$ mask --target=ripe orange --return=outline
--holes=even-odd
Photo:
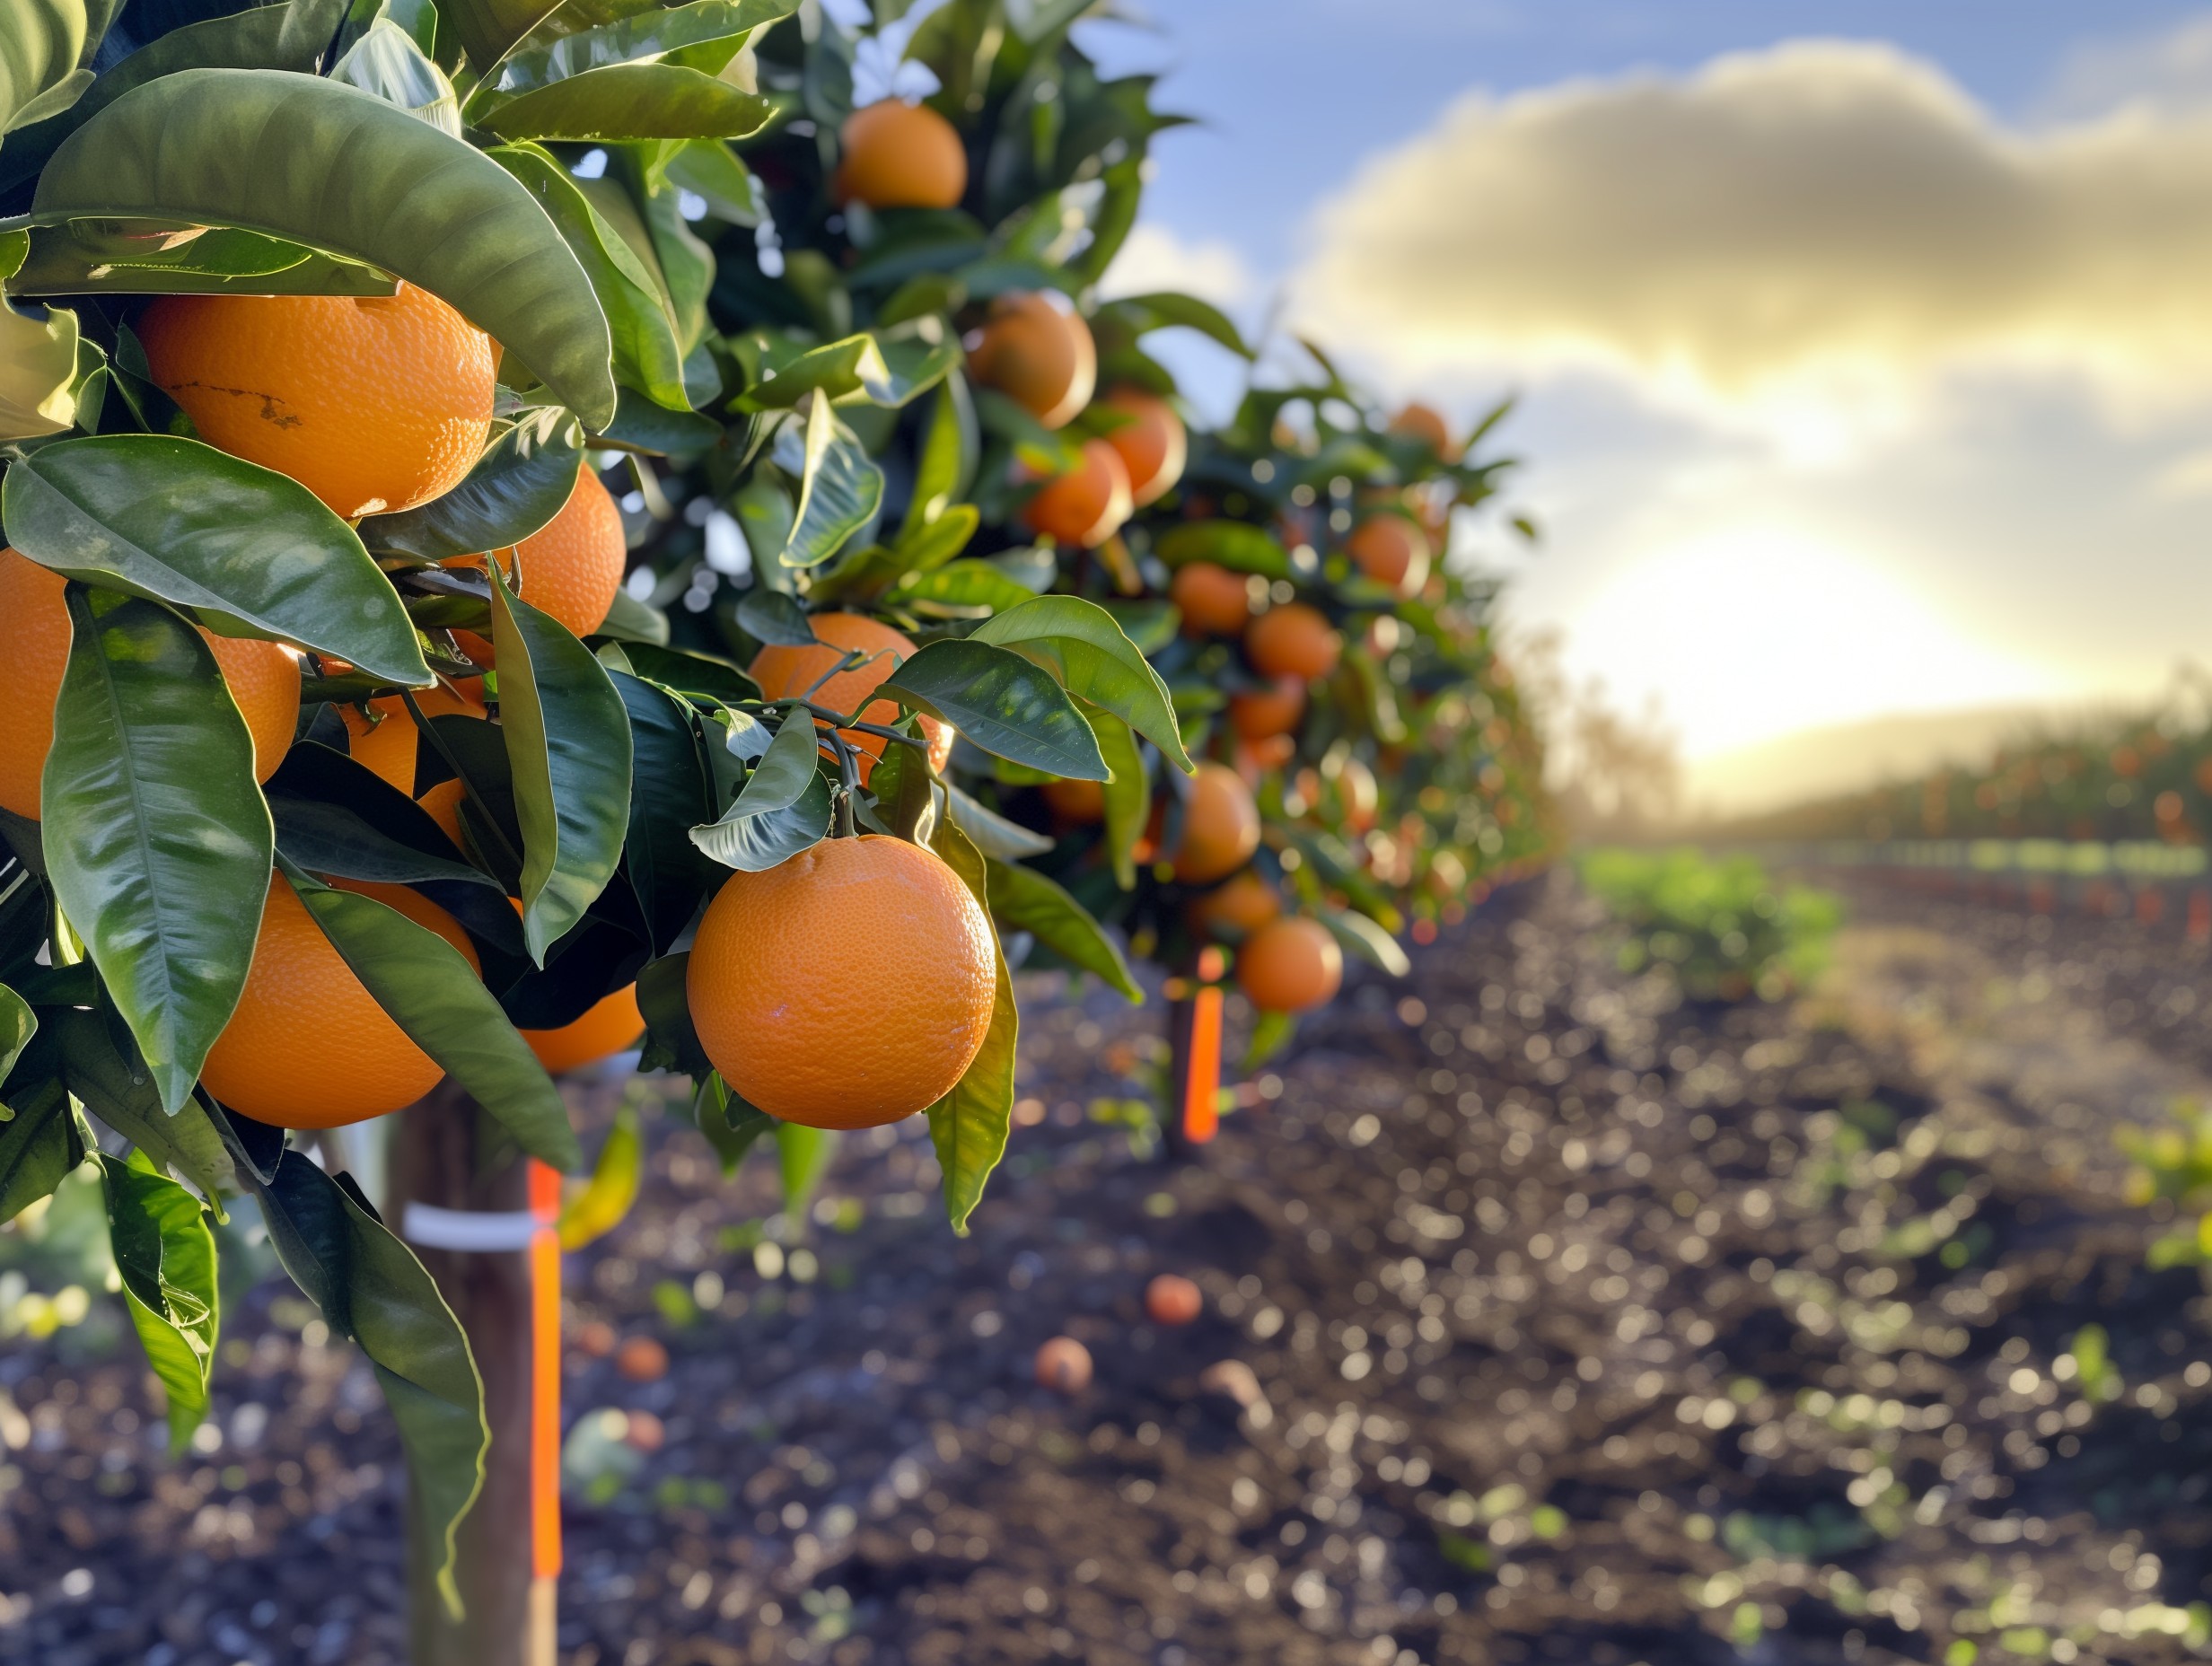
[[[601,627],[621,585],[628,548],[618,506],[595,473],[582,470],[564,506],[549,523],[500,555],[503,571],[515,581],[517,593],[581,638]],[[461,633],[471,654],[482,664],[494,662],[489,642],[471,633]],[[448,568],[483,568],[487,557],[478,554],[452,558],[442,564]]]
[[[1181,838],[1172,855],[1176,878],[1188,884],[1204,884],[1220,879],[1244,864],[1257,849],[1260,834],[1260,817],[1251,792],[1233,770],[1216,762],[1199,763],[1182,809]]]
[[[1056,1336],[1040,1346],[1034,1358],[1034,1377],[1040,1386],[1070,1395],[1080,1393],[1089,1387],[1094,1372],[1091,1353],[1079,1340],[1065,1336]]]
[[[1051,478],[1025,504],[1023,516],[1033,530],[1061,543],[1095,548],[1115,534],[1129,518],[1133,509],[1128,474],[1119,453],[1108,441],[1093,438],[1084,443],[1081,461],[1074,468]]]
[[[1039,292],[1002,294],[994,301],[979,340],[969,355],[970,372],[979,383],[1008,395],[1052,429],[1063,426],[1090,403],[1096,380],[1096,349],[1090,329],[1082,317]]]
[[[770,1116],[826,1129],[886,1125],[927,1108],[956,1084],[983,1044],[992,1019],[996,992],[996,951],[989,920],[956,873],[932,852],[894,837],[865,835],[827,840],[764,872],[735,872],[715,896],[698,931],[687,977],[690,1013],[706,1054],[735,1092]]]
[[[1236,975],[1240,985],[1257,1008],[1268,1012],[1296,1013],[1321,1004],[1333,997],[1341,985],[1343,967],[1341,949],[1327,928],[1312,919],[1295,917],[1277,920],[1255,932],[1237,951]]]
[[[478,459],[489,431],[496,365],[492,340],[434,294],[403,282],[391,297],[175,295],[156,299],[142,316],[137,329],[155,381],[189,415],[202,437],[224,451],[293,477],[347,519],[412,507],[451,490]]]
[[[1176,570],[1170,583],[1170,597],[1181,613],[1183,631],[1191,636],[1234,636],[1243,631],[1251,617],[1251,601],[1245,576],[1209,562],[1192,562]]]
[[[810,621],[819,642],[806,646],[770,644],[760,649],[749,671],[768,700],[800,697],[850,649],[876,657],[830,677],[809,697],[814,705],[864,721],[888,726],[898,719],[899,707],[891,700],[870,701],[869,697],[917,648],[913,641],[897,629],[861,614],[830,613],[813,616]],[[942,772],[949,759],[955,732],[936,719],[924,715],[919,722],[933,767]],[[847,729],[839,732],[860,753],[857,776],[864,785],[889,742],[881,737]]]
[[[579,1018],[565,1026],[549,1030],[524,1030],[520,1032],[544,1067],[553,1074],[575,1069],[627,1050],[637,1042],[645,1029],[634,984],[606,995]]]
[[[1254,619],[1244,633],[1245,653],[1255,670],[1267,678],[1293,677],[1312,680],[1329,675],[1337,666],[1342,649],[1341,636],[1316,608],[1295,601],[1274,608]]]
[[[1040,790],[1056,820],[1067,826],[1100,823],[1104,818],[1104,784],[1089,780],[1060,779],[1043,784]]]
[[[1193,920],[1200,928],[1216,935],[1224,927],[1247,937],[1280,916],[1283,903],[1279,893],[1252,869],[1245,867],[1213,890],[1197,899],[1190,908]]]
[[[54,711],[73,638],[62,576],[9,548],[0,548],[0,663],[7,672],[0,688],[0,808],[33,820],[40,813],[40,776],[52,742]],[[301,683],[298,660],[290,649],[273,642],[218,636],[202,630],[254,741],[256,779],[265,781],[275,772],[292,743],[298,719]]]
[[[1189,437],[1181,417],[1166,400],[1137,388],[1120,388],[1109,392],[1100,402],[1106,409],[1131,419],[1110,430],[1104,437],[1119,455],[1128,473],[1134,504],[1141,507],[1155,501],[1180,482],[1187,460]]]
[[[443,1074],[380,1007],[322,933],[287,881],[273,878],[241,1002],[207,1056],[201,1081],[220,1103],[255,1119],[287,1127],[319,1128],[344,1126],[398,1110],[426,1095]],[[341,888],[370,895],[436,931],[476,963],[475,949],[452,916],[406,887],[344,881]]]
[[[1296,728],[1304,713],[1308,697],[1305,681],[1295,676],[1278,677],[1272,690],[1233,694],[1228,704],[1231,728],[1242,741],[1258,741],[1291,733]]]
[[[1410,402],[1391,418],[1388,430],[1392,434],[1415,437],[1426,441],[1440,458],[1450,460],[1453,458],[1452,438],[1447,422],[1444,416],[1425,403]]]
[[[957,128],[936,110],[891,97],[856,111],[845,121],[841,135],[843,155],[832,180],[832,192],[838,202],[859,201],[873,208],[910,207],[945,209],[956,206],[966,191],[968,158]]]
[[[1203,1296],[1198,1285],[1189,1278],[1178,1275],[1162,1274],[1150,1280],[1145,1293],[1145,1310],[1154,1322],[1163,1326],[1181,1327],[1195,1321],[1203,1311]]]
[[[1370,578],[1391,588],[1400,596],[1418,594],[1428,575],[1432,551],[1426,533],[1404,516],[1385,513],[1361,521],[1347,540],[1346,550],[1360,571]]]
[[[388,696],[366,702],[366,712],[356,705],[338,708],[348,732],[350,756],[399,791],[412,794],[416,776],[420,738],[401,696]],[[465,690],[443,683],[416,693],[416,701],[426,717],[447,714],[488,718],[482,701]]]

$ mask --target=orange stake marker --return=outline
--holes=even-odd
[[[530,1251],[532,1310],[531,1508],[533,1574],[541,1600],[549,1600],[563,1563],[559,1497],[561,1253],[555,1225],[560,1204],[560,1175],[551,1166],[532,1159],[529,1177],[530,1207],[543,1225],[532,1237]]]
[[[1207,984],[1194,992],[1183,1107],[1183,1134],[1193,1144],[1208,1143],[1217,1133],[1224,993],[1218,985]]]

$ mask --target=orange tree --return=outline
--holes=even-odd
[[[1289,1014],[1333,995],[1346,951],[1400,970],[1399,932],[1423,934],[1553,847],[1533,741],[1488,633],[1489,588],[1441,566],[1452,513],[1488,501],[1505,462],[1470,457],[1500,413],[1462,442],[1418,407],[1388,419],[1322,359],[1306,383],[1252,392],[1224,429],[1192,434],[1172,377],[1146,345],[1156,330],[1192,329],[1247,360],[1253,353],[1229,319],[1197,298],[1165,293],[1101,302],[1096,288],[1137,215],[1150,138],[1179,119],[1154,110],[1146,77],[1105,80],[1067,31],[1081,5],[1017,8],[976,0],[935,10],[917,27],[780,29],[762,42],[761,81],[786,116],[740,147],[752,189],[711,205],[703,230],[722,259],[709,306],[747,372],[737,408],[768,411],[830,394],[821,444],[848,482],[859,529],[836,557],[770,564],[747,552],[790,547],[782,494],[756,480],[734,491],[712,455],[672,472],[645,564],[676,636],[730,653],[774,692],[858,654],[1020,637],[1014,620],[1090,603],[1146,655],[1173,710],[1172,734],[1086,706],[1109,769],[1103,783],[969,745],[949,750],[949,804],[985,855],[993,910],[1037,963],[1091,970],[1137,994],[1101,918],[1186,980],[1240,948],[1239,978],[1265,1013],[1262,1050],[1287,1034]],[[906,38],[896,85],[933,86],[918,101],[882,95],[887,46]],[[905,366],[926,360],[945,369],[926,399]],[[805,456],[794,433],[768,471],[795,472]],[[880,84],[856,92],[856,62]]]
[[[408,1454],[418,1659],[505,1662],[549,1646],[549,1586],[531,1584],[529,1312],[519,1258],[410,1250],[341,1168],[343,1125],[393,1113],[395,1201],[504,1220],[526,1200],[524,1157],[571,1171],[582,1153],[549,1073],[636,1042],[698,1078],[698,1120],[727,1157],[770,1134],[805,1168],[821,1129],[927,1114],[956,1227],[972,1209],[1006,1139],[1016,1034],[982,810],[937,773],[955,725],[977,754],[1067,780],[1105,781],[1129,732],[1182,756],[1164,685],[1104,609],[1075,597],[1035,597],[910,653],[817,646],[793,597],[798,574],[869,556],[882,486],[854,437],[952,403],[957,345],[917,312],[901,330],[788,364],[710,299],[731,274],[707,234],[752,216],[759,192],[730,142],[797,126],[776,45],[793,0],[542,4],[487,0],[295,0],[231,14],[189,4],[122,17],[95,0],[0,0],[0,1219],[12,1218],[88,1161],[102,1173],[123,1294],[183,1440],[204,1414],[219,1320],[213,1218],[251,1194],[287,1271],[376,1366]],[[620,494],[650,521],[680,477],[743,531],[759,562],[754,636],[830,660],[768,684],[626,590]],[[974,513],[940,466],[914,531],[939,546]]]

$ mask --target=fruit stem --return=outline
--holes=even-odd
[[[853,787],[847,785],[834,789],[832,794],[833,818],[831,837],[848,838],[856,835]]]

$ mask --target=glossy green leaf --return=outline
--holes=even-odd
[[[1103,789],[1103,817],[1106,846],[1119,887],[1127,891],[1136,884],[1135,848],[1148,829],[1152,800],[1150,773],[1134,732],[1120,718],[1093,707],[1085,710],[1112,775]]]
[[[634,752],[629,830],[624,851],[625,868],[653,934],[654,948],[664,951],[685,929],[716,874],[689,837],[689,829],[713,815],[714,806],[701,740],[691,712],[677,697],[643,679],[617,671],[610,675],[629,715]]]
[[[396,291],[396,280],[373,267],[322,253],[298,243],[235,228],[213,228],[179,242],[172,230],[147,222],[77,222],[34,229],[30,259],[9,288],[24,295],[217,294],[388,296]],[[105,228],[127,225],[131,232],[110,234]]]
[[[73,218],[147,218],[244,227],[377,265],[443,297],[501,344],[592,427],[612,420],[616,406],[606,324],[582,267],[526,190],[482,153],[370,94],[320,78],[269,70],[183,70],[127,92],[66,139],[40,176],[32,211],[43,224]]]
[[[788,715],[767,750],[751,771],[730,813],[733,817],[759,816],[788,808],[799,801],[817,775],[818,732],[811,719],[800,713]]]
[[[742,872],[764,872],[819,842],[828,833],[831,807],[829,785],[813,765],[812,738],[804,726],[786,725],[786,732],[794,728],[808,741],[808,773],[796,799],[779,807],[740,816],[734,804],[730,813],[710,824],[691,829],[690,837],[698,848],[717,863]]]
[[[996,984],[993,1017],[981,1048],[954,1089],[926,1110],[932,1138],[941,1168],[943,1191],[948,1219],[955,1232],[963,1235],[990,1174],[1003,1158],[1011,1126],[1019,1021],[1008,970],[994,936]],[[981,905],[988,908],[988,884],[984,858],[957,825],[944,820],[937,827],[932,847],[955,871]]]
[[[803,606],[790,594],[757,584],[740,597],[734,612],[740,628],[764,644],[809,646],[818,641]]]
[[[687,984],[689,951],[683,951],[650,961],[637,979],[637,998],[647,1028],[640,1069],[646,1071],[666,1070],[701,1080],[713,1070],[698,1039],[689,1010]]]
[[[141,433],[62,441],[40,449],[10,469],[0,487],[0,509],[13,546],[41,565],[85,583],[195,609],[227,634],[278,638],[344,659],[371,677],[421,688],[433,680],[399,597],[350,527],[295,481],[193,440]]]
[[[274,846],[269,814],[253,777],[253,741],[205,640],[163,606],[72,585],[66,594],[75,632],[42,782],[43,843],[51,887],[145,1056],[167,1109],[180,1108],[239,997],[259,932]]]
[[[1195,329],[1233,353],[1249,359],[1255,355],[1234,324],[1217,308],[1194,296],[1171,291],[1119,298],[1108,304],[1114,311],[1129,318],[1139,333],[1179,325]]]
[[[1185,750],[1164,683],[1111,616],[1096,604],[1073,595],[1033,598],[986,621],[970,639],[1007,647],[1050,671],[1069,692],[1120,717],[1187,774],[1196,768]]]
[[[566,1201],[557,1218],[557,1232],[563,1251],[575,1251],[597,1240],[621,1222],[634,1204],[640,1189],[643,1162],[643,1148],[636,1107],[623,1104],[601,1146],[585,1188]]]
[[[834,1157],[839,1143],[837,1132],[794,1123],[776,1123],[772,1130],[777,1142],[784,1214],[794,1220],[803,1219],[807,1207]]]
[[[334,80],[363,89],[458,140],[462,135],[462,124],[459,101],[452,83],[403,28],[380,15],[329,72]]]
[[[735,1094],[718,1073],[709,1070],[700,1077],[692,1107],[696,1125],[715,1152],[725,1179],[734,1172],[761,1137],[776,1131],[781,1125]]]
[[[701,197],[712,214],[740,226],[757,226],[768,212],[765,195],[754,176],[727,144],[719,140],[692,140],[674,146],[663,170],[668,181]]]
[[[1278,540],[1262,529],[1242,522],[1213,520],[1181,522],[1169,529],[1155,542],[1154,552],[1172,568],[1197,561],[1206,561],[1234,571],[1288,581],[1293,575],[1287,553]]]
[[[1255,1017],[1248,1048],[1241,1066],[1248,1074],[1256,1070],[1280,1053],[1295,1037],[1297,1022],[1296,1014],[1277,1012],[1260,1012]]]
[[[154,1171],[143,1155],[127,1162],[100,1154],[114,1261],[132,1321],[151,1367],[165,1391],[171,1455],[182,1452],[206,1415],[219,1320],[215,1243],[198,1201],[180,1184]]]
[[[211,1202],[237,1185],[233,1167],[217,1128],[198,1097],[189,1098],[173,1116],[162,1109],[158,1092],[142,1058],[127,1057],[103,1016],[93,1010],[66,1008],[48,1013],[64,1082],[87,1111],[143,1152],[159,1170],[187,1180]]]
[[[1013,861],[1040,855],[1053,848],[1053,839],[996,814],[957,786],[946,782],[949,812],[976,846],[988,855],[1005,861]]]
[[[0,134],[55,115],[79,98],[93,80],[90,73],[78,66],[85,55],[88,19],[84,0],[0,0]]]
[[[917,462],[916,479],[900,539],[901,547],[954,507],[972,483],[980,447],[980,434],[965,377],[955,370],[941,383],[932,407],[928,430]]]
[[[439,497],[406,512],[367,517],[359,524],[360,539],[379,555],[402,556],[430,562],[509,548],[549,523],[564,507],[577,481],[583,458],[584,438],[581,427],[564,408],[546,408],[529,411],[487,448],[461,483]]]
[[[419,1047],[511,1133],[522,1149],[566,1172],[581,1166],[581,1151],[558,1091],[466,959],[443,937],[369,896],[325,886],[294,868],[286,875],[323,933],[378,1004]]]
[[[861,394],[872,403],[888,408],[901,408],[944,381],[964,361],[964,352],[957,337],[934,315],[927,315],[880,333],[877,340],[884,372],[880,379],[864,380]]]
[[[1350,953],[1394,977],[1404,977],[1411,971],[1410,962],[1402,947],[1383,927],[1364,915],[1347,909],[1326,908],[1317,910],[1320,920]]]
[[[75,312],[61,308],[46,308],[38,316],[18,311],[0,293],[0,442],[32,438],[65,431],[76,421],[75,387],[79,354],[79,329]],[[16,243],[15,258],[19,262],[26,235],[20,232],[0,239],[0,244]]]
[[[38,1020],[31,1005],[13,989],[0,984],[0,1082],[4,1080],[38,1030]]]
[[[347,1176],[333,1178],[299,1152],[286,1150],[276,1162],[273,1179],[257,1187],[272,1244],[286,1271],[316,1304],[332,1332],[357,1342],[374,1369],[399,1431],[409,1477],[407,1503],[417,1543],[435,1548],[433,1574],[449,1610],[458,1615],[461,1598],[453,1578],[454,1531],[481,1487],[488,1435],[481,1383],[464,1332],[430,1276],[409,1249],[383,1224]]]
[[[619,590],[596,635],[619,641],[666,648],[673,636],[672,624],[667,613],[631,595],[627,590]]]
[[[730,660],[689,650],[628,644],[625,651],[637,674],[682,695],[715,701],[735,702],[759,700],[762,693],[744,670]]]
[[[660,283],[637,252],[563,165],[536,145],[499,145],[487,153],[528,191],[565,241],[588,278],[610,335],[613,370],[622,385],[646,394],[656,408],[688,415],[681,353]]]
[[[884,484],[882,473],[873,462],[862,444],[825,400],[815,400],[807,418],[802,489],[795,517],[778,559],[787,567],[813,567],[833,557],[880,509]]]
[[[88,1151],[81,1122],[72,1111],[67,1093],[50,1078],[12,1098],[13,1117],[0,1126],[0,1224],[12,1220],[34,1203],[51,1195],[63,1179],[83,1162]]]
[[[938,608],[1008,609],[1034,600],[1034,592],[985,559],[958,559],[935,571],[917,575],[900,586],[896,596],[901,603],[928,604]]]
[[[627,712],[606,671],[592,653],[555,619],[512,594],[492,563],[501,719],[524,843],[522,889],[526,939],[532,960],[542,966],[547,948],[579,920],[615,872],[627,833],[633,750]]]
[[[645,138],[746,138],[764,127],[775,110],[768,101],[696,69],[670,63],[626,63],[593,69],[498,104],[481,118],[481,126],[505,138],[617,142]]]
[[[1003,925],[1030,933],[1061,959],[1095,974],[1133,1004],[1142,1003],[1143,992],[1135,982],[1119,951],[1086,910],[1058,884],[1033,869],[1001,861],[987,861],[989,909]]]
[[[980,524],[980,513],[974,504],[954,504],[933,521],[916,528],[910,534],[902,537],[895,551],[899,570],[924,574],[935,570],[955,558],[974,537]]]
[[[805,351],[778,364],[762,366],[761,379],[733,402],[733,408],[755,412],[792,408],[817,390],[832,399],[859,391],[867,381],[883,381],[890,374],[873,337],[863,333]]]
[[[692,4],[642,9],[630,15],[558,38],[548,45],[517,50],[504,61],[489,87],[497,94],[514,94],[537,90],[595,69],[655,57],[684,47],[742,36],[795,10],[797,0],[692,0]]]
[[[1103,781],[1108,773],[1092,730],[1066,693],[1051,675],[1017,653],[987,643],[970,640],[942,640],[925,645],[880,686],[878,692],[952,723],[978,746],[999,757],[1069,778]]]

